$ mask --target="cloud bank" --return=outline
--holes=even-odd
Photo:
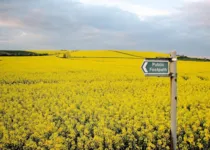
[[[177,50],[179,54],[206,56],[210,56],[210,15],[210,1],[205,1],[179,0],[170,4],[167,0],[161,0],[157,3],[151,1],[135,0],[114,0],[108,3],[104,0],[99,1],[93,0],[48,0],[44,1],[38,0],[18,0],[4,0],[0,2],[0,41],[1,49],[121,49],[144,50],[167,52],[173,50]]]

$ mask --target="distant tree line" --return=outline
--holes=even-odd
[[[28,51],[16,50],[0,50],[0,56],[45,56],[49,55],[46,53],[37,53]]]
[[[194,58],[183,55],[179,55],[178,58],[178,60],[189,61],[210,61],[210,59],[206,58]]]

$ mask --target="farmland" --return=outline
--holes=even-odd
[[[51,52],[49,56],[11,57],[0,57],[0,149],[111,149],[170,149],[170,119],[169,78],[145,77],[140,68],[144,57],[169,57],[169,55],[160,53],[129,51],[103,51],[69,51],[70,58],[62,58],[63,53]],[[178,138],[177,149],[210,149],[210,62],[182,61],[178,61],[178,104],[177,111],[178,127],[177,132]]]

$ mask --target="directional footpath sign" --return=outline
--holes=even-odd
[[[142,64],[142,69],[145,75],[148,76],[169,76],[169,62],[168,60],[148,59],[149,60],[145,59],[143,65]]]
[[[175,50],[174,52],[171,52],[171,57],[169,58],[146,58],[143,63],[141,67],[146,77],[147,76],[157,76],[170,77],[171,85],[170,89],[171,93],[170,95],[171,99],[171,138],[170,136],[171,142],[171,150],[176,150],[177,142],[177,136],[176,132],[177,126],[177,99],[178,101],[177,94],[177,58]]]

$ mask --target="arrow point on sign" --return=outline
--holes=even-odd
[[[143,67],[143,71],[146,73],[148,73],[148,71],[146,67],[148,63],[149,62],[144,62]]]

